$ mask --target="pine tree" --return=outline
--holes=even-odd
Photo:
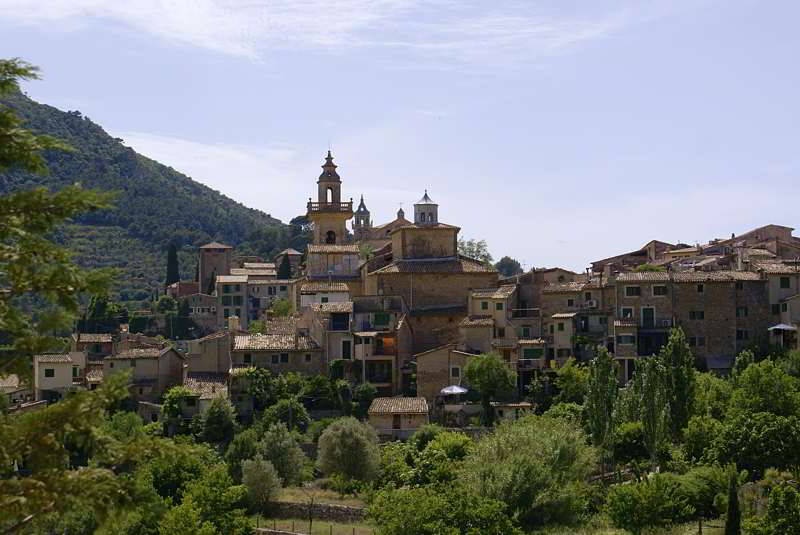
[[[167,269],[165,286],[167,287],[176,282],[180,282],[180,277],[178,260],[177,249],[176,245],[174,243],[169,245],[167,257]]]
[[[291,278],[291,267],[288,255],[284,255],[278,270],[277,274],[277,278],[281,280],[287,280]]]

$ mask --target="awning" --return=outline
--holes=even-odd
[[[356,332],[352,333],[356,336],[361,337],[374,337],[381,333],[377,331],[364,331],[362,332]]]
[[[779,324],[767,329],[770,331],[796,331],[799,329],[795,326],[786,324]]]
[[[457,385],[451,385],[441,389],[440,393],[443,395],[455,395],[467,393],[468,391],[467,389]]]

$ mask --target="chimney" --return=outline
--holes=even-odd
[[[240,324],[239,317],[234,315],[235,316],[230,316],[228,319],[228,330],[231,331],[239,331],[240,329]]]

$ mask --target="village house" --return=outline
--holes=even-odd
[[[90,360],[98,360],[112,354],[114,350],[114,336],[109,333],[76,333],[72,335],[71,351],[85,352]]]
[[[87,357],[83,351],[73,351],[68,353],[58,353],[34,355],[33,360],[34,392],[36,401],[43,400],[50,402],[59,400],[67,393],[82,385],[83,383]]]
[[[380,397],[373,400],[368,410],[368,422],[377,432],[380,437],[386,437],[392,439],[407,439],[418,429],[429,422],[428,405],[424,397]]]
[[[273,374],[283,374],[293,372],[305,375],[327,374],[327,364],[323,352],[319,346],[306,332],[296,331],[289,334],[242,334],[234,336],[234,343],[231,353],[231,368],[238,368],[256,367],[269,369]]]
[[[103,377],[107,378],[114,374],[130,370],[132,375],[129,389],[133,402],[144,401],[157,402],[169,388],[183,384],[185,357],[169,346],[165,348],[140,348],[123,351],[104,359]]]

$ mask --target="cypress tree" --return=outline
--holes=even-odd
[[[169,245],[167,257],[167,269],[165,286],[168,286],[180,280],[179,267],[178,263],[177,248],[174,243]]]
[[[738,500],[737,475],[735,470],[731,470],[729,481],[729,489],[727,511],[724,532],[725,535],[740,535],[741,531],[741,513]]]
[[[291,267],[288,255],[284,255],[278,270],[277,274],[277,278],[283,280],[287,280],[291,278]]]

